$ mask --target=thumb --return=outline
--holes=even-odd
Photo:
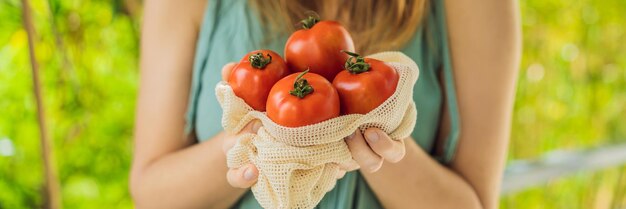
[[[222,76],[222,80],[224,81],[228,81],[228,79],[232,71],[236,64],[237,63],[232,62],[224,65],[221,72]]]
[[[256,167],[252,164],[248,164],[248,165],[241,167],[237,168],[229,169],[227,173],[227,179],[230,185],[234,187],[241,188],[248,188],[255,184],[257,180],[258,176],[258,171]]]

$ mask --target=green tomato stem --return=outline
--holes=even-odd
[[[341,51],[351,56],[346,60],[346,62],[344,68],[353,74],[357,74],[369,71],[370,67],[370,64],[366,63],[363,57],[356,53],[342,50]]]
[[[290,91],[290,94],[299,98],[303,98],[307,95],[312,93],[314,90],[313,88],[303,76],[307,73],[309,72],[308,68],[307,70],[301,73],[297,76],[295,81],[294,84],[294,89]]]
[[[312,16],[308,16],[308,17],[300,21],[301,24],[302,22],[302,27],[305,29],[309,29],[313,27],[314,25],[320,21],[320,19],[316,17]]]
[[[272,59],[271,55],[269,53],[267,54],[268,58],[265,58],[262,53],[258,52],[260,53],[253,54],[249,56],[249,62],[250,62],[252,67],[259,69],[263,69],[264,67],[270,63],[271,63]]]

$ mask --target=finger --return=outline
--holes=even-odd
[[[360,167],[356,161],[352,160],[351,161],[344,163],[338,164],[339,168],[346,171],[351,171],[359,169]]]
[[[365,131],[364,135],[367,142],[370,148],[377,154],[387,161],[394,163],[398,162],[404,157],[405,153],[405,148],[403,140],[396,141],[390,138],[386,133],[381,130],[377,128],[370,128]]]
[[[228,135],[223,139],[222,148],[224,154],[227,154],[230,149],[234,146],[240,136],[240,134],[249,133],[257,133],[259,128],[263,125],[262,124],[259,120],[254,120],[250,122],[240,131],[240,133],[236,135]]]
[[[258,171],[254,165],[250,164],[246,165],[248,166],[242,166],[244,167],[230,169],[227,173],[227,179],[229,184],[234,187],[239,188],[248,188],[255,184],[256,183],[258,176]]]
[[[222,76],[222,80],[224,81],[228,81],[228,79],[231,73],[233,68],[234,68],[236,64],[235,62],[231,62],[224,65],[221,71]]]
[[[239,134],[250,133],[256,134],[257,133],[259,129],[262,125],[261,121],[257,119],[250,121],[239,133]]]
[[[341,170],[336,174],[335,178],[338,179],[340,179],[344,177],[346,173],[346,172],[345,170]]]
[[[361,169],[361,170],[365,169],[365,171],[370,172],[375,172],[379,170],[382,165],[383,159],[373,151],[371,150],[361,133],[359,129],[353,135],[349,137],[345,140],[351,152],[353,159],[357,162]]]
[[[237,141],[235,138],[228,137],[223,140],[222,149],[223,153],[226,155],[228,155],[229,150],[233,148]]]

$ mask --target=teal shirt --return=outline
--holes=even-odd
[[[200,141],[207,140],[221,131],[221,116],[222,112],[215,95],[215,86],[221,79],[221,67],[227,63],[237,61],[248,52],[257,49],[269,49],[282,54],[287,36],[265,37],[264,28],[258,21],[257,14],[248,4],[248,0],[209,0],[197,44],[187,119],[188,130],[194,132]],[[423,25],[419,27],[414,36],[401,51],[413,59],[420,67],[420,76],[414,88],[414,99],[418,113],[416,125],[412,137],[422,149],[429,153],[434,153],[434,144],[437,137],[445,94],[451,118],[451,130],[446,137],[442,156],[432,156],[444,164],[450,162],[453,158],[457,143],[459,123],[447,37],[445,21],[445,12],[442,0],[433,0],[429,4]],[[317,208],[383,208],[359,172],[353,171],[338,181],[336,187],[324,196]],[[233,208],[261,208],[249,191]],[[438,78],[439,74],[443,75],[443,85]],[[446,90],[444,95],[442,84]]]

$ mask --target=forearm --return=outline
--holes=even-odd
[[[224,134],[218,134],[217,136],[206,142],[193,145],[158,158],[132,174],[131,188],[137,208],[228,208],[247,190],[234,188],[228,184],[226,177],[227,169],[225,157],[221,148],[221,144]]]
[[[385,163],[381,169],[374,173],[362,172],[366,180],[382,204],[386,208],[414,208],[418,206],[421,208],[481,208],[480,200],[470,185],[460,176],[448,168],[443,166],[437,162],[420,148],[411,138],[406,139],[406,155],[399,163]]]

